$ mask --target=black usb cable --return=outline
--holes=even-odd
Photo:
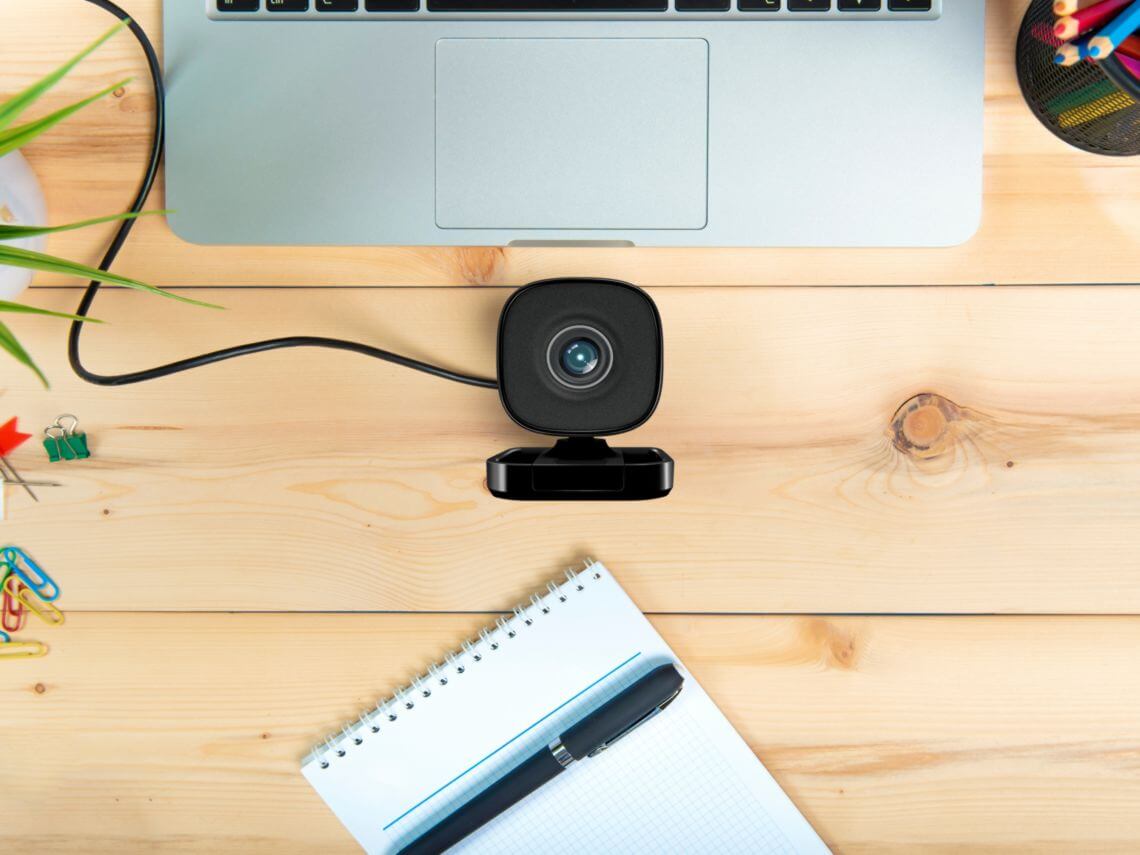
[[[497,380],[467,375],[366,344],[338,339],[309,336],[291,336],[234,346],[139,371],[109,375],[92,372],[82,364],[79,346],[84,320],[73,321],[69,332],[68,355],[71,367],[80,378],[96,385],[121,386],[156,379],[214,363],[261,352],[292,347],[317,347],[354,352],[452,381],[484,388],[497,389]],[[126,22],[144,52],[155,96],[155,109],[150,152],[146,171],[130,209],[131,214],[140,212],[146,203],[157,175],[163,151],[165,124],[165,91],[160,64],[152,43],[143,29],[122,9],[110,0],[86,0]],[[105,272],[110,269],[130,234],[136,220],[129,219],[122,222],[98,268]],[[75,314],[86,318],[101,285],[100,281],[90,281]]]

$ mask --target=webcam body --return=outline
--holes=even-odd
[[[611,448],[601,437],[629,431],[648,420],[656,408],[663,383],[663,333],[657,307],[645,292],[628,283],[601,279],[553,279],[534,283],[516,291],[503,308],[498,333],[498,381],[501,401],[510,418],[529,431],[563,437],[551,448],[512,448],[487,460],[488,486],[494,495],[507,499],[588,500],[656,499],[669,493],[673,482],[673,460],[657,448]]]

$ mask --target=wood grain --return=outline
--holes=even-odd
[[[512,445],[544,441],[512,427],[493,392],[455,385],[351,355],[308,350],[268,354],[141,386],[99,390],[73,379],[64,361],[64,323],[20,318],[17,328],[57,385],[47,394],[13,366],[3,405],[34,430],[66,411],[83,418],[95,457],[83,463],[48,465],[42,449],[28,445],[13,460],[25,477],[58,477],[67,487],[44,493],[41,506],[12,490],[6,536],[26,546],[66,579],[72,609],[487,610],[516,601],[556,567],[590,554],[608,561],[642,607],[653,612],[1132,612],[1140,610],[1140,498],[1140,369],[1133,288],[655,289],[667,340],[665,392],[657,414],[627,442],[659,444],[677,459],[677,487],[669,499],[648,503],[511,503],[491,498],[484,487],[484,458]],[[194,290],[229,308],[221,313],[121,292],[103,294],[96,308],[108,325],[89,330],[83,346],[89,366],[105,371],[135,368],[240,341],[294,333],[346,336],[492,375],[494,323],[507,289]],[[53,309],[72,307],[76,292],[44,288],[34,296]]]
[[[298,759],[313,742],[487,622],[487,614],[299,614],[319,611],[503,609],[586,553],[605,559],[641,607],[653,612],[1088,613],[1095,617],[883,617],[664,615],[654,623],[837,852],[1133,852],[1140,848],[1140,733],[1135,665],[1140,619],[1107,615],[1140,612],[1140,361],[1136,288],[859,288],[653,287],[667,330],[667,383],[659,413],[627,441],[662,445],[678,459],[678,488],[668,500],[640,505],[514,505],[489,498],[482,482],[485,456],[533,438],[510,425],[493,393],[452,385],[349,355],[297,350],[229,363],[145,386],[104,389],[79,383],[65,366],[65,324],[21,317],[11,323],[55,383],[46,393],[14,363],[0,363],[0,410],[35,431],[66,410],[83,418],[95,458],[51,467],[33,444],[12,458],[23,475],[64,481],[37,506],[11,490],[3,540],[24,545],[62,582],[68,624],[41,634],[53,649],[45,659],[0,663],[0,851],[353,852],[356,846],[299,775]],[[1022,0],[989,2],[985,216],[977,238],[950,250],[732,250],[197,247],[177,240],[159,219],[142,221],[118,269],[166,285],[264,286],[186,291],[228,306],[221,314],[114,291],[99,297],[96,314],[111,323],[85,335],[85,360],[98,371],[124,371],[252,339],[299,333],[354,338],[482,374],[494,372],[493,328],[507,288],[381,288],[277,286],[514,285],[554,275],[607,275],[655,286],[1136,282],[1140,259],[1140,160],[1110,160],[1070,150],[1037,125],[1018,95],[1011,56]],[[45,111],[128,74],[137,78],[117,97],[95,105],[29,148],[57,223],[122,209],[140,172],[152,102],[135,45],[122,36],[84,65],[42,105]],[[107,27],[108,17],[80,0],[0,0],[0,95],[29,83]],[[101,228],[54,238],[51,249],[95,263],[110,232]],[[68,311],[79,299],[66,280],[44,277],[29,302]],[[160,0],[121,0],[157,39]],[[1058,254],[1052,231],[1062,210],[1081,252]]]
[[[1140,621],[1129,619],[1015,618],[943,619],[704,618],[662,617],[654,623],[824,837],[839,853],[932,851],[1135,851],[1140,845],[1140,726],[1133,654],[1140,642]],[[488,621],[486,616],[299,615],[77,615],[48,636],[53,651],[44,659],[5,663],[0,689],[0,752],[7,770],[0,849],[43,852],[354,852],[355,844],[299,774],[299,759],[311,745]]]
[[[1014,73],[1013,46],[1024,1],[994,0],[988,4],[984,217],[976,238],[953,249],[885,250],[869,249],[795,250],[512,248],[304,248],[201,247],[183,243],[157,219],[141,224],[122,258],[121,270],[159,284],[383,285],[516,284],[557,275],[611,276],[648,285],[737,284],[959,284],[1069,282],[1136,282],[1140,259],[1140,165],[1135,158],[1103,158],[1068,148],[1037,122],[1021,99]],[[88,61],[44,103],[45,111],[130,74],[137,78],[120,97],[97,104],[29,147],[27,153],[45,181],[53,221],[63,222],[105,214],[125,208],[142,168],[153,101],[138,49],[125,35]],[[0,92],[13,91],[56,65],[108,26],[109,16],[79,0],[0,0],[0,56],[6,57]],[[86,261],[96,261],[110,233],[105,229],[57,236],[50,248]],[[159,42],[161,0],[123,0],[123,4]],[[1081,247],[1079,252],[1056,252],[1055,231],[1060,216],[1066,224],[1066,244]],[[44,284],[60,284],[61,280],[44,277]]]

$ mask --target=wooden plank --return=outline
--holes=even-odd
[[[555,275],[611,276],[644,284],[931,284],[1073,282],[1135,282],[1140,264],[1140,167],[1135,158],[1101,158],[1068,148],[1037,123],[1020,97],[1014,73],[1013,44],[1024,3],[991,1],[988,6],[984,219],[979,234],[965,245],[950,249],[890,250],[738,250],[535,248],[305,248],[199,247],[180,241],[158,220],[140,226],[122,258],[122,270],[157,283],[317,285],[332,284],[518,284]],[[120,97],[98,104],[30,147],[28,153],[46,183],[53,220],[61,222],[105,214],[125,207],[141,170],[153,101],[137,47],[125,35],[94,57],[44,103],[46,110],[128,75],[137,78]],[[80,0],[39,0],[35,3],[8,3],[0,11],[0,55],[5,56],[4,90],[14,90],[56,65],[107,26],[108,16]],[[51,242],[53,250],[91,261],[98,257],[110,232],[105,229],[60,236]],[[160,0],[123,0],[124,6],[159,40]],[[1052,252],[1057,211],[1064,211],[1068,242],[1081,252]]]
[[[561,565],[591,554],[608,561],[642,607],[650,611],[855,612],[1134,612],[1140,610],[1140,352],[1135,330],[1140,290],[1126,288],[970,289],[659,289],[654,292],[665,323],[667,379],[660,410],[628,443],[660,445],[677,458],[677,488],[666,500],[647,503],[511,503],[491,498],[484,488],[484,458],[512,445],[543,441],[512,426],[493,392],[456,385],[347,354],[303,350],[263,355],[142,386],[102,389],[75,381],[64,364],[64,323],[19,318],[16,327],[57,385],[45,394],[29,373],[8,365],[4,409],[35,431],[65,411],[84,419],[95,457],[82,463],[48,465],[42,449],[29,444],[13,458],[24,476],[60,478],[67,487],[43,492],[40,506],[11,490],[5,539],[24,544],[62,577],[71,609],[488,610],[522,598]],[[440,289],[195,291],[230,308],[219,313],[118,291],[101,296],[97,313],[111,323],[90,330],[84,344],[89,366],[105,371],[135,368],[245,340],[297,333],[347,336],[482,373],[492,373],[495,321],[507,289]],[[48,288],[34,295],[45,306],[71,308],[77,293]]]
[[[665,617],[653,621],[826,840],[840,852],[963,851],[1135,851],[1140,845],[1140,725],[1134,653],[1140,643],[1140,620],[1121,618],[876,618],[872,619]],[[487,616],[281,615],[79,615],[44,635],[54,648],[45,659],[5,663],[0,690],[0,741],[6,780],[0,848],[13,851],[352,852],[355,845],[299,774],[299,761],[310,745],[486,622]]]

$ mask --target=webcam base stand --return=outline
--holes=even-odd
[[[500,498],[515,500],[642,500],[664,497],[673,487],[674,461],[667,453],[655,448],[611,448],[603,439],[578,437],[560,440],[551,448],[513,448],[505,451],[487,460],[487,483],[492,494]]]

